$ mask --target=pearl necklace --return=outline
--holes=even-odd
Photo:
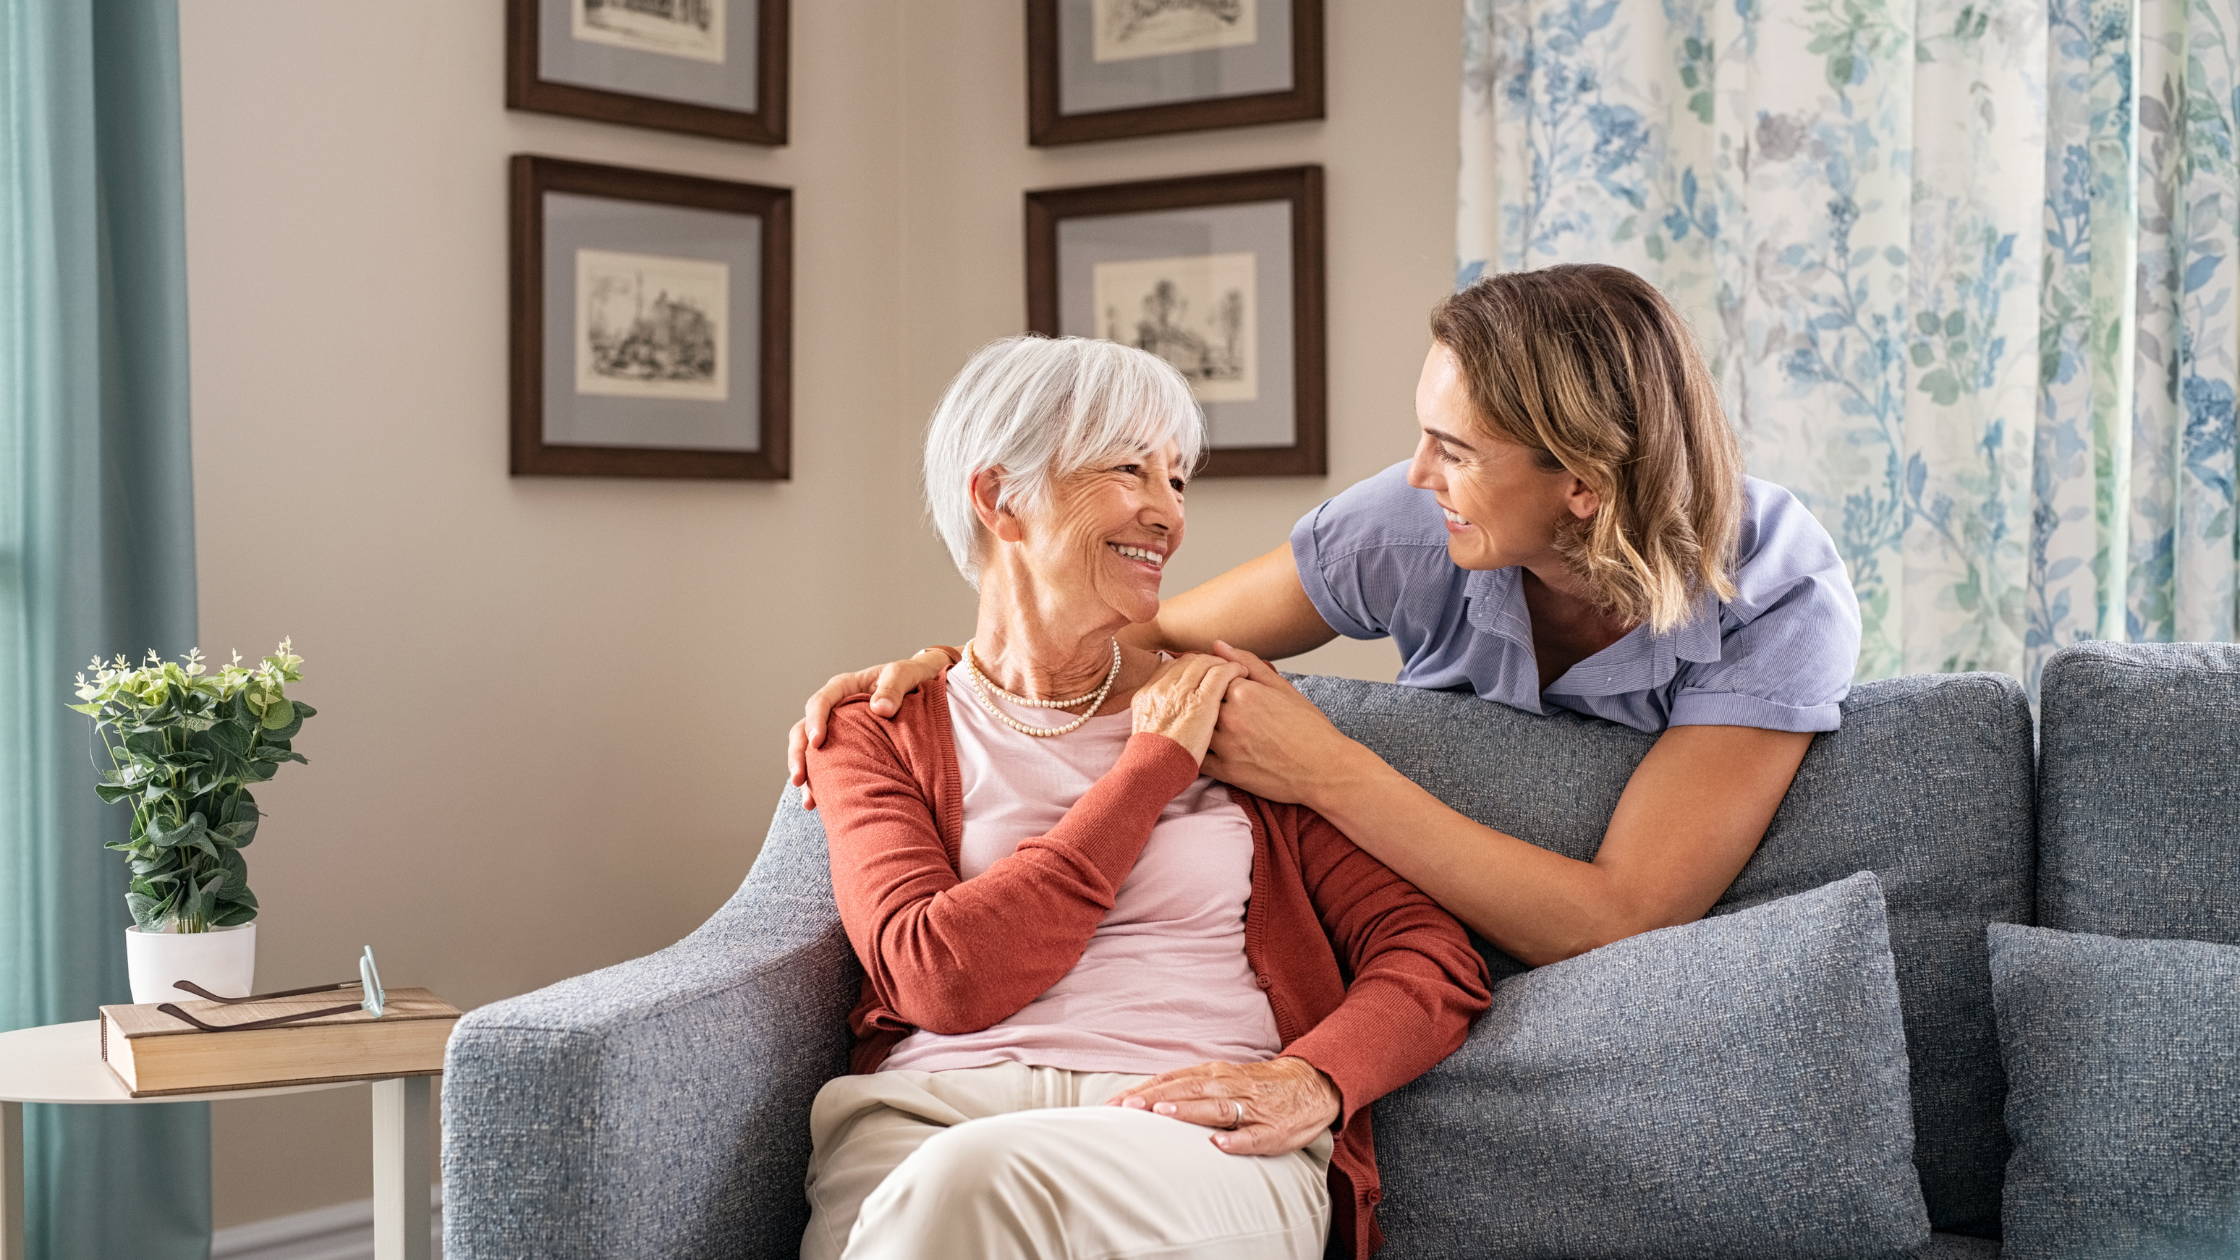
[[[1112,662],[1102,685],[1092,693],[1069,700],[1042,700],[1018,696],[997,686],[978,669],[970,641],[963,648],[963,663],[978,699],[988,714],[1012,730],[1031,736],[1047,738],[1065,734],[1080,728],[1094,715],[1115,684],[1122,665],[1121,650],[1116,638],[1112,642]],[[990,695],[991,690],[1012,703],[1035,708],[1069,708],[1086,703],[1089,707],[1079,717],[1061,726],[1047,727],[1020,722],[999,709]]]

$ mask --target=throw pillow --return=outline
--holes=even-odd
[[[2202,1260],[2240,1256],[2240,947],[2185,940],[2134,940],[1996,923],[1989,928],[1990,963],[1997,1021],[2009,1086],[2005,1120],[2015,1149],[2008,1163],[2002,1215],[2005,1260]]]
[[[1929,1224],[1913,1164],[1907,1053],[1880,883],[1870,871],[1720,918],[1644,934],[1504,981],[1467,1044],[1432,1072],[1376,1105],[1376,1129],[1386,1187],[1380,1213],[1390,1245],[1387,1257],[1479,1255],[1556,1260],[1796,1260],[1903,1256],[1928,1240]]]

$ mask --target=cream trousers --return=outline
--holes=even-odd
[[[1144,1077],[1003,1064],[991,1067],[933,1072],[900,1070],[837,1078],[821,1088],[810,1115],[813,1150],[806,1186],[813,1213],[801,1247],[802,1260],[883,1260],[906,1257],[1102,1260],[1123,1257],[1317,1260],[1332,1219],[1326,1177],[1333,1142],[1327,1133],[1306,1148],[1285,1156],[1232,1156],[1212,1146],[1207,1128],[1141,1111],[1099,1106]]]

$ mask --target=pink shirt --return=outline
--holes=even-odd
[[[1202,776],[1166,805],[1136,863],[1071,971],[1017,1013],[979,1032],[951,1035],[914,1031],[895,1046],[881,1070],[949,1070],[1012,1062],[1085,1071],[1153,1074],[1209,1061],[1256,1062],[1274,1058],[1282,1045],[1270,1005],[1245,956],[1245,906],[1250,893],[1253,840],[1250,822],[1222,785]],[[949,673],[948,699],[962,784],[961,876],[970,881],[1013,852],[1020,840],[1049,832],[1083,794],[1117,763],[1133,729],[1126,711],[1097,718],[1065,736],[1039,738],[1018,734],[989,716],[961,665]],[[1049,726],[1072,720],[1070,714],[1014,706],[995,700],[1016,721]]]

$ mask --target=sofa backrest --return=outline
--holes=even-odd
[[[2095,642],[2066,648],[2047,661],[2041,684],[2040,866],[2038,925],[2118,937],[2183,939],[2240,945],[2240,646],[2221,644],[2124,644]]]
[[[1882,880],[1908,1042],[1915,1127],[1915,1158],[1932,1221],[1938,1229],[1995,1235],[2007,1145],[2003,1122],[2004,1086],[1991,1001],[1985,930],[1987,923],[2033,921],[2033,782],[2031,717],[2019,684],[2001,674],[1912,676],[1859,686],[1844,704],[1841,730],[1817,737],[1757,854],[1712,913],[1732,912],[1873,869]],[[1614,724],[1563,712],[1539,717],[1464,695],[1313,676],[1299,686],[1344,729],[1465,816],[1582,861],[1593,856],[1622,789],[1654,738]],[[1497,980],[1524,968],[1481,944]]]
[[[2001,674],[1915,676],[1861,685],[1844,704],[1841,730],[1817,737],[1759,851],[1712,913],[1728,913],[1873,869],[1882,881],[1909,1049],[1917,1167],[1936,1228],[1989,1235],[1996,1232],[2007,1143],[2003,1122],[2005,1088],[1991,1003],[1985,928],[1990,922],[2034,922],[2032,731],[2020,685]],[[1624,727],[1568,713],[1535,716],[1463,695],[1326,677],[1296,680],[1338,725],[1466,816],[1574,858],[1591,859],[1623,787],[1654,738]],[[841,1020],[858,975],[835,928],[821,819],[799,809],[788,791],[745,888],[701,932],[768,929],[772,896],[782,897],[800,932],[820,933],[851,978],[819,987],[831,993],[803,1018]],[[1497,979],[1523,971],[1522,965],[1481,944]]]

